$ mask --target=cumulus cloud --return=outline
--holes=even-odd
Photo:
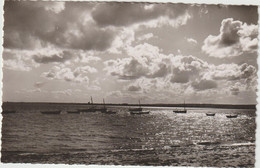
[[[202,50],[207,54],[210,56],[215,57],[221,58],[226,57],[230,57],[242,55],[244,53],[252,53],[257,51],[258,39],[257,40],[258,32],[258,26],[256,25],[249,25],[240,21],[234,21],[233,18],[227,18],[222,21],[220,30],[220,34],[216,36],[210,35],[204,40],[204,45],[202,46]]]
[[[34,64],[34,62],[31,56],[32,55],[27,55],[27,53],[20,53],[12,50],[6,49],[3,52],[3,68],[12,70],[21,71],[29,71],[33,68],[38,66],[38,64]]]
[[[238,82],[243,88],[254,88],[256,84],[256,73],[257,71],[255,67],[246,63],[240,65],[236,64],[222,64],[218,65],[210,64],[194,56],[172,55],[173,54],[166,55],[162,54],[158,48],[146,43],[147,44],[138,45],[132,48],[128,48],[127,52],[130,57],[121,59],[109,60],[105,62],[105,69],[109,75],[115,76],[119,79],[131,82],[127,87],[126,90],[131,91],[141,91],[146,93],[157,90],[180,90],[191,93],[218,89],[222,87],[227,88]],[[227,84],[226,80],[232,83]],[[235,92],[229,89],[228,92]]]
[[[244,63],[240,65],[234,64],[223,64],[216,66],[212,67],[210,71],[204,74],[205,78],[209,78],[209,77],[215,80],[226,80],[230,81],[235,80],[240,80],[240,79],[248,81],[246,82],[251,82],[256,76],[257,71],[255,67],[246,63]]]
[[[68,82],[74,82],[78,83],[83,82],[89,83],[89,79],[88,76],[90,73],[94,73],[98,71],[95,68],[87,66],[82,67],[78,67],[73,70],[70,68],[62,67],[58,66],[54,66],[50,71],[42,73],[42,76],[49,79],[53,79],[64,80]]]
[[[141,87],[140,86],[130,85],[127,87],[127,90],[132,92],[136,92],[141,90]]]
[[[138,36],[138,40],[142,41],[143,40],[147,40],[153,37],[154,37],[153,33],[147,33],[149,34],[145,34],[139,37]]]

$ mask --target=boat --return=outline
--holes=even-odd
[[[93,100],[91,95],[91,107],[89,108],[84,108],[78,109],[78,112],[95,112],[99,110],[94,107],[96,106],[93,106]]]
[[[228,118],[237,118],[238,115],[236,114],[230,114],[225,116]]]
[[[61,112],[61,110],[55,110],[51,111],[41,111],[42,114],[60,114]]]
[[[143,111],[143,109],[140,104],[140,99],[139,101],[139,107],[137,108],[131,108],[129,109],[130,113],[130,114],[135,115],[148,114],[151,112],[149,110]]]
[[[96,112],[98,110],[93,108],[88,108],[86,109],[78,109],[79,114],[81,112]]]
[[[2,114],[11,114],[17,112],[14,110],[6,110],[2,111]]]
[[[215,116],[215,113],[206,113],[207,116]]]
[[[184,101],[184,109],[177,109],[173,110],[173,112],[178,113],[187,113],[187,110],[185,108],[185,99]]]
[[[143,110],[140,104],[140,99],[139,101],[139,107],[137,108],[129,108],[129,110],[130,112],[141,111]]]
[[[100,110],[102,113],[109,114],[116,114],[116,111],[108,110],[105,105],[105,101],[103,98],[103,105],[104,105],[102,109]]]
[[[69,114],[80,114],[80,111],[76,110],[71,110],[66,112]]]
[[[145,111],[132,111],[129,113],[134,115],[137,114],[149,114],[151,112],[147,110]]]

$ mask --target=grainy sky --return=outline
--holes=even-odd
[[[258,19],[256,6],[193,5],[176,4],[128,3],[66,2],[5,2],[4,9],[4,20],[3,83],[3,101],[88,102],[91,95],[95,102],[101,102],[104,97],[106,102],[121,103],[137,103],[139,98],[144,103],[181,103],[185,100],[189,103],[228,103],[241,104],[256,103],[257,71],[257,51]]]

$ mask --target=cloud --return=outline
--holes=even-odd
[[[258,26],[256,25],[247,25],[247,24],[240,21],[234,21],[233,18],[227,18],[222,21],[220,30],[220,34],[216,36],[210,35],[204,40],[204,44],[202,47],[202,51],[209,55],[209,56],[221,58],[228,57],[238,56],[243,54],[244,53],[252,53],[257,51],[258,39],[257,41],[258,31]]]
[[[246,63],[240,65],[232,63],[233,64],[222,64],[218,65],[210,64],[194,56],[172,55],[173,54],[166,55],[162,54],[158,47],[145,43],[126,49],[129,57],[118,59],[112,59],[105,62],[105,70],[109,73],[107,74],[117,77],[117,79],[129,82],[125,90],[147,94],[153,92],[175,90],[173,94],[177,94],[177,90],[189,94],[194,94],[192,93],[207,91],[213,94],[213,91],[218,89],[232,93],[235,91],[228,88],[238,82],[240,86],[239,90],[252,90],[256,87],[257,71],[255,67]]]
[[[255,67],[246,63],[239,65],[232,63],[234,64],[223,64],[213,67],[209,72],[205,73],[205,77],[208,78],[207,76],[211,76],[209,77],[215,80],[230,80],[228,81],[237,80],[246,79],[247,82],[250,82],[254,77],[255,79],[257,71]]]
[[[3,68],[18,71],[30,71],[32,68],[37,67],[38,67],[38,64],[34,64],[34,60],[33,62],[31,55],[29,55],[26,53],[22,53],[15,51],[7,49],[4,49],[3,54]]]
[[[129,85],[131,86],[128,86],[127,90],[132,92],[136,92],[141,90],[141,87],[139,86]]]
[[[145,40],[149,40],[150,38],[154,37],[154,34],[152,33],[147,33],[149,34],[145,34],[139,37],[138,38],[139,41]]]
[[[192,38],[188,38],[186,39],[187,41],[188,42],[193,45],[196,45],[197,43],[198,42],[194,39]]]
[[[202,90],[206,90],[210,89],[217,88],[217,84],[216,81],[210,80],[202,80],[198,81],[194,81],[191,85],[194,89],[199,91]]]
[[[62,63],[64,62],[71,59],[73,55],[69,52],[67,51],[63,51],[63,52],[56,54],[48,56],[44,55],[35,55],[34,54],[33,59],[36,63],[49,64],[47,63],[58,62]]]
[[[70,68],[62,67],[58,66],[54,66],[50,71],[42,73],[42,77],[44,77],[50,79],[64,80],[68,82],[74,82],[79,83],[84,82],[89,83],[89,79],[88,76],[90,73],[94,73],[98,71],[94,68],[89,66],[78,67],[73,70]]]
[[[161,17],[167,17],[170,19],[175,19],[183,15],[187,12],[187,5],[165,4],[158,4],[152,5],[151,4],[149,8],[147,8],[148,4],[142,3],[100,3],[91,14],[96,23],[101,26],[127,26],[131,25],[135,23],[146,22],[150,20],[153,20],[158,19]]]
[[[66,2],[65,7],[63,2],[37,2],[33,3],[29,2],[15,2],[7,1],[4,6],[5,10],[4,43],[4,48],[28,49],[32,49],[44,47],[49,44],[57,45],[57,47],[71,49],[96,50],[102,51],[109,48],[115,36],[114,32],[110,29],[102,29],[97,26],[90,16],[90,12],[87,7],[91,8],[93,5],[89,3],[82,4],[78,3],[74,3],[74,4]],[[82,5],[87,8],[81,8]]]

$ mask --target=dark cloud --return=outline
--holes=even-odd
[[[179,69],[175,69],[175,70],[172,76],[170,81],[173,83],[185,83],[189,82],[191,75],[192,75],[191,72],[187,71],[180,71]]]
[[[170,18],[170,19],[174,19],[181,15],[185,13],[187,8],[187,5],[175,4],[160,4],[138,3],[100,3],[95,9],[92,13],[92,15],[94,19],[97,23],[98,24],[102,26],[107,26],[111,25],[116,26],[125,26],[140,22],[147,21],[153,19],[159,18],[161,16],[166,16]]]
[[[101,29],[92,22],[86,23],[82,19],[88,17],[88,10],[93,7],[93,3],[68,3],[67,1],[65,6],[63,2],[20,2],[6,1],[4,8],[5,12],[4,16],[5,20],[4,27],[4,48],[33,49],[39,46],[43,47],[50,43],[63,48],[90,50],[104,50],[110,47],[115,35],[112,31]]]
[[[32,57],[35,62],[40,63],[46,64],[54,62],[65,62],[65,61],[70,59],[74,56],[69,52],[67,51],[63,51],[63,52],[59,54],[55,54],[50,56],[39,55],[35,55]]]
[[[231,87],[230,90],[232,95],[238,95],[240,91],[239,88],[235,87]]]
[[[244,53],[253,53],[257,51],[258,41],[257,37],[258,35],[258,26],[253,24],[249,25],[238,20],[234,21],[233,18],[227,18],[222,21],[219,35],[216,36],[210,35],[204,40],[204,45],[202,46],[202,50],[210,56],[222,58],[225,57],[230,57],[242,55]]]
[[[142,90],[141,89],[141,87],[140,86],[136,86],[132,85],[128,87],[128,91],[133,91],[134,92]]]
[[[210,80],[199,80],[201,81],[196,81],[191,84],[191,85],[195,90],[199,91],[211,89],[217,88],[217,84],[216,81]]]

